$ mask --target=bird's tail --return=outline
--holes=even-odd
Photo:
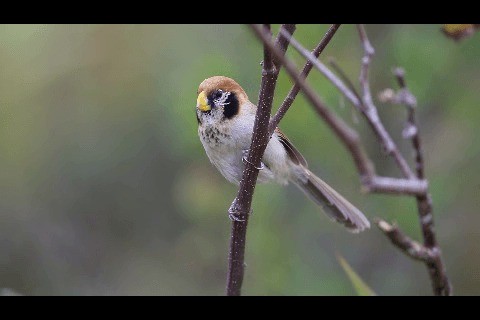
[[[303,168],[305,171],[301,178],[294,180],[295,184],[311,199],[318,204],[329,217],[347,227],[349,231],[356,233],[360,232],[370,227],[370,223],[363,213],[342,196],[326,183],[306,168]]]

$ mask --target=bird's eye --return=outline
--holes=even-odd
[[[220,90],[217,90],[214,94],[214,99],[220,99],[222,97],[223,93],[223,91],[219,89]]]

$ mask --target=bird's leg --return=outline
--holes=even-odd
[[[232,221],[242,222],[246,220],[246,218],[242,213],[238,207],[237,204],[237,198],[235,198],[230,207],[228,210],[229,215],[229,219]],[[249,215],[251,215],[253,213],[253,209],[252,208],[248,214]]]
[[[258,170],[262,170],[266,167],[265,166],[263,162],[260,162],[260,167],[256,167],[254,164],[247,160],[248,152],[249,154],[249,149],[246,149],[242,151],[243,153],[242,162],[246,165],[248,163],[255,167]]]
[[[230,220],[235,221],[242,222],[246,220],[245,216],[238,207],[237,202],[237,198],[235,198],[228,210]],[[243,155],[242,158],[242,162],[245,164],[249,163],[254,166],[257,170],[262,170],[266,167],[265,166],[263,162],[260,163],[260,167],[257,167],[248,161],[247,158],[249,151],[249,149],[246,149],[242,150]],[[249,216],[253,213],[253,209],[249,209],[251,210],[248,213]]]

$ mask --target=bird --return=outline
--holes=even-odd
[[[243,88],[233,79],[223,76],[212,76],[202,81],[198,87],[197,94],[196,114],[198,125],[198,133],[200,140],[211,163],[215,166],[225,179],[234,184],[239,185],[245,167],[246,159],[251,142],[257,106],[251,102]],[[350,232],[357,233],[370,227],[370,223],[363,213],[320,178],[310,171],[306,160],[280,129],[276,127],[266,147],[259,169],[257,183],[277,183],[281,185],[286,185],[290,182],[294,184],[319,206],[333,220],[343,224]]]

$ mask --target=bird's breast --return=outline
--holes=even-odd
[[[241,159],[242,157],[242,149],[238,147],[236,138],[235,140],[231,133],[223,128],[219,127],[199,127],[199,136],[210,162],[217,168],[226,179],[233,183],[238,184],[241,178],[243,167]]]
[[[199,129],[199,135],[202,142],[207,144],[212,147],[219,147],[222,145],[227,144],[231,141],[231,136],[230,132],[224,128],[211,126],[200,126]]]

